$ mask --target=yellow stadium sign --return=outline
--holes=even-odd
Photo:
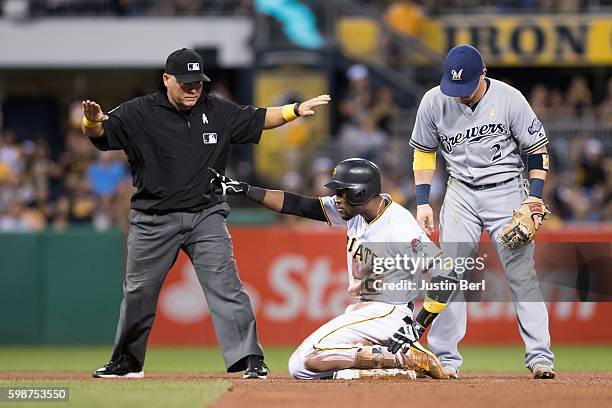
[[[476,16],[450,16],[426,21],[421,39],[432,48],[443,54],[455,45],[466,43],[476,46],[483,54],[486,64],[492,66],[512,66],[607,65],[612,64],[612,16],[548,15],[533,16],[519,15],[505,16],[480,15]]]

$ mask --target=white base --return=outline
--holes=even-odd
[[[334,373],[333,379],[346,380],[353,380],[363,378],[399,378],[416,379],[417,375],[413,370],[407,370],[394,368],[392,369],[371,369],[367,370],[349,369],[340,370]]]

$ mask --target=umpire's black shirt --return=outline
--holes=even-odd
[[[124,150],[129,160],[134,185],[137,189],[131,199],[131,208],[152,213],[164,213],[177,211],[196,212],[223,200],[218,196],[205,194],[207,186],[207,167],[212,167],[223,174],[227,163],[230,144],[258,143],[264,126],[266,109],[239,105],[214,96],[203,93],[195,106],[188,111],[178,111],[168,100],[163,84],[159,92],[130,100],[108,112],[109,119],[103,122],[104,137],[90,139],[99,150]]]

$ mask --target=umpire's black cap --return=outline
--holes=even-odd
[[[172,52],[167,58],[165,68],[165,72],[175,76],[180,83],[188,83],[200,81],[208,82],[211,80],[203,73],[203,61],[200,55],[194,51],[186,48],[185,48]]]

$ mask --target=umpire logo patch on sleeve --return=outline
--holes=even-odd
[[[534,118],[531,125],[528,129],[528,131],[530,134],[534,134],[538,132],[542,129],[542,124],[540,120],[536,117],[537,118]]]
[[[203,143],[206,144],[216,144],[217,142],[217,133],[203,133]]]

